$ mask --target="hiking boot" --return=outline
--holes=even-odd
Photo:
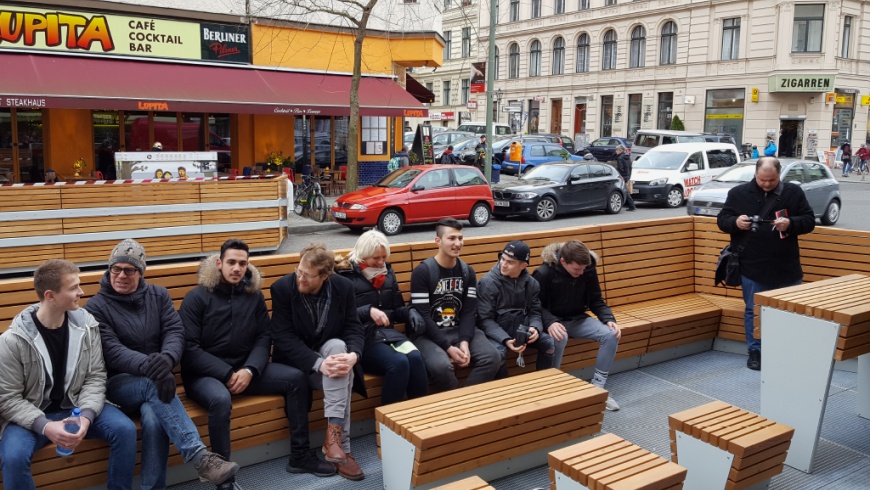
[[[239,464],[227,461],[217,454],[207,451],[197,466],[195,465],[200,481],[211,483],[217,485],[225,482],[231,479],[239,469]]]
[[[607,411],[618,411],[620,408],[618,404],[612,397],[608,396],[605,407]]]
[[[304,456],[297,459],[291,455],[285,468],[288,473],[300,474],[301,473],[309,473],[319,477],[326,477],[334,475],[336,471],[334,464],[322,460],[312,451],[307,451]]]
[[[235,490],[235,483],[234,479],[231,478],[230,480],[215,486],[215,490]]]
[[[749,350],[749,357],[747,361],[747,368],[757,371],[761,371],[761,354],[759,350]]]
[[[335,464],[336,467],[340,476],[353,481],[364,480],[365,475],[351,453],[346,453],[346,462],[343,464]]]
[[[342,448],[342,429],[340,425],[334,424],[329,424],[327,428],[326,438],[323,446],[322,451],[325,456],[326,461],[333,463],[340,463],[342,464],[346,462],[346,455]]]

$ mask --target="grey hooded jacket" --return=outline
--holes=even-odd
[[[543,332],[541,303],[539,299],[540,285],[525,269],[516,280],[502,275],[498,262],[494,267],[483,276],[477,285],[478,307],[478,320],[480,327],[488,337],[502,344],[506,341],[513,338],[517,328],[521,324],[533,327],[539,332]]]

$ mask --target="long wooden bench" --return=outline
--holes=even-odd
[[[494,488],[478,476],[472,476],[467,478],[437,487],[435,490],[494,490]]]
[[[716,401],[669,416],[672,456],[672,460],[689,469],[685,486],[686,490],[722,488],[726,490],[743,490],[765,482],[782,471],[787,452],[794,434],[793,428],[720,401]]]
[[[427,488],[467,476],[468,471],[490,478],[519,471],[545,463],[545,452],[556,446],[598,432],[602,423],[607,392],[560,370],[549,369],[384,406],[375,409],[379,444],[382,457],[385,489]],[[510,460],[509,470],[498,464]]]
[[[578,488],[577,483],[584,488],[595,490],[680,490],[687,475],[686,469],[655,454],[641,448],[613,434],[605,434],[589,440],[551,452],[548,456],[551,490],[569,490]]]
[[[473,266],[479,278],[491,269],[504,245],[512,239],[524,239],[532,249],[531,270],[541,265],[540,251],[548,244],[576,238],[581,240],[600,255],[600,278],[606,299],[613,308],[624,333],[616,358],[639,366],[644,358],[652,362],[681,354],[676,348],[685,345],[705,347],[713,337],[743,342],[743,306],[740,288],[713,287],[713,269],[720,250],[729,238],[720,232],[712,218],[679,217],[668,219],[590,226],[466,239],[462,259]],[[870,273],[870,255],[862,252],[870,247],[870,232],[819,227],[812,234],[800,236],[806,282],[852,273]],[[149,266],[146,275],[148,281],[168,288],[177,308],[186,293],[196,285],[197,261],[174,264]],[[5,329],[16,314],[37,300],[30,278],[0,279],[0,330]],[[434,240],[417,243],[392,245],[391,262],[407,301],[410,295],[410,275],[414,267],[435,252]],[[46,474],[47,481],[65,482],[44,488],[91,485],[77,481],[91,482],[104,480],[104,454],[91,456],[95,463],[90,474],[81,466],[59,469],[49,464],[34,466],[37,475]],[[270,416],[276,397],[263,397],[263,415],[249,417],[246,422],[256,424],[260,417],[264,425],[261,434],[251,437],[258,429],[233,429],[233,442],[249,440],[251,445],[283,440],[285,427],[273,431],[278,423]],[[263,277],[263,292],[271,309],[270,285],[296,268],[298,255],[252,256]],[[568,372],[594,366],[597,343],[572,339],[567,346],[562,368]],[[352,405],[352,420],[371,420],[379,402],[381,378],[366,376],[370,396],[368,400],[355,396]],[[86,272],[81,275],[84,301],[98,292],[101,272]],[[60,256],[59,246],[41,246],[28,248],[28,255],[38,263],[47,258]],[[315,429],[322,427],[322,402],[316,402],[310,416]],[[56,460],[53,448],[46,448],[36,456],[47,462]],[[533,361],[522,370],[511,361],[510,374],[519,374],[534,369]],[[46,188],[46,199],[56,199],[51,188]],[[27,233],[25,226],[11,233]],[[682,308],[668,308],[686,300]],[[207,434],[203,421],[200,433]]]

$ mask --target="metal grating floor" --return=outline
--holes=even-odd
[[[760,373],[745,368],[746,356],[716,351],[710,351],[610,376],[607,388],[622,407],[619,412],[606,412],[602,432],[614,433],[648,450],[670,458],[667,415],[718,399],[757,413],[760,405]],[[816,455],[814,474],[806,474],[786,466],[784,472],[772,480],[770,490],[812,489],[843,490],[870,488],[870,422],[855,415],[857,374],[845,371],[834,371],[820,442]],[[364,481],[351,482],[338,476],[322,478],[305,475],[290,475],[283,470],[287,460],[282,458],[242,468],[237,477],[237,488],[245,490],[298,489],[313,490],[328,489],[379,490],[383,488],[380,460],[377,456],[375,435],[353,438],[353,453],[367,475]],[[523,472],[490,482],[497,490],[529,490],[550,488],[546,465]],[[189,482],[170,487],[175,490],[197,490],[211,488],[203,483]]]

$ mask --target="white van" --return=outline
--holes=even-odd
[[[660,145],[664,145],[682,143],[703,142],[707,141],[702,134],[692,132],[655,129],[643,129],[638,131],[632,144],[630,157],[632,161],[637,160],[650,149]]]
[[[641,202],[663,202],[669,207],[677,207],[683,204],[688,196],[699,186],[711,180],[727,168],[741,161],[739,152],[735,145],[724,143],[680,143],[659,146],[650,149],[638,160],[633,163],[631,178],[633,185],[632,199]]]
[[[473,133],[480,136],[486,132],[486,122],[466,122],[460,125],[459,125],[456,131],[464,131]],[[512,135],[513,133],[510,126],[506,124],[493,122],[493,131],[495,136]],[[495,138],[491,136],[487,139],[491,140]]]

